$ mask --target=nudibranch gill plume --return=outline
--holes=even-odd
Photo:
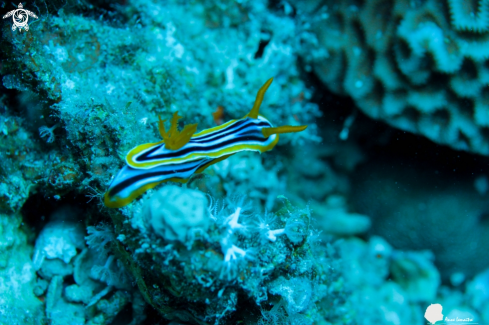
[[[180,132],[177,127],[180,117],[176,111],[172,116],[170,128],[167,132],[164,125],[165,121],[159,120],[159,131],[163,139],[159,142],[143,144],[131,149],[126,157],[126,164],[115,177],[104,196],[104,204],[110,208],[119,208],[125,206],[148,190],[164,182],[171,181],[184,183],[188,181],[192,175],[200,173],[213,164],[223,160],[240,151],[256,151],[261,153],[271,150],[277,143],[279,139],[279,134],[304,131],[308,125],[298,126],[285,126],[275,127],[264,117],[258,114],[265,93],[274,79],[270,78],[260,89],[257,94],[254,105],[249,113],[241,119],[231,120],[224,124],[195,133],[197,129],[197,124],[187,125]]]

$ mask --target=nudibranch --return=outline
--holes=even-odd
[[[213,164],[223,160],[240,151],[256,151],[261,153],[271,150],[277,143],[279,139],[279,134],[304,131],[308,126],[285,126],[275,127],[264,117],[258,114],[265,93],[274,79],[270,78],[260,89],[257,94],[254,105],[249,113],[241,119],[231,120],[224,124],[196,133],[198,124],[186,125],[181,132],[177,127],[178,121],[181,117],[176,111],[171,120],[171,127],[167,132],[164,125],[165,121],[159,120],[159,132],[164,140],[154,143],[142,144],[130,150],[126,157],[126,164],[115,177],[104,196],[104,204],[110,208],[119,208],[125,206],[148,190],[164,182],[171,181],[184,183],[188,181],[192,175],[200,173]]]

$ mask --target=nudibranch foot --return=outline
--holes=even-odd
[[[133,168],[129,166],[123,167],[114,179],[104,197],[104,203],[107,207],[114,208],[119,208],[128,204],[148,190],[164,182],[171,181],[184,183],[202,167],[212,162],[212,159],[202,159],[202,160],[190,162],[184,165],[177,166],[169,165],[156,167],[149,170]]]

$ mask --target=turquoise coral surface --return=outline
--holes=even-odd
[[[487,96],[489,57],[489,1],[319,0],[235,0],[179,0],[157,1],[54,0],[16,4],[1,0],[0,66],[0,325],[143,325],[240,324],[278,325],[381,324],[390,325],[434,323],[428,307],[439,303],[445,324],[489,322],[489,207],[487,203],[489,188],[489,110]],[[303,132],[282,135],[276,147],[267,153],[240,152],[213,165],[184,183],[171,181],[155,186],[121,209],[106,208],[102,197],[125,162],[127,153],[138,145],[161,141],[157,123],[179,112],[188,124],[198,123],[198,132],[249,114],[259,88],[271,77],[274,81],[267,92],[259,112],[275,125],[309,125]]]

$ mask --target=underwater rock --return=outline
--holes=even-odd
[[[284,170],[283,161],[280,156],[270,155],[257,155],[256,153],[244,152],[240,152],[221,162],[210,167],[217,177],[210,178],[205,182],[209,183],[207,187],[215,197],[219,197],[223,196],[227,193],[246,193],[248,198],[257,205],[264,201],[264,208],[271,210],[276,202],[276,197],[286,191],[286,178],[279,172]]]
[[[369,216],[372,220],[371,233],[380,235],[388,239],[394,248],[402,250],[431,250],[435,256],[434,262],[444,281],[449,281],[452,274],[461,273],[468,279],[489,266],[489,261],[485,258],[489,247],[489,226],[486,219],[488,209],[487,199],[476,191],[470,179],[453,174],[453,170],[446,172],[439,172],[438,168],[421,170],[395,161],[388,161],[366,165],[358,171],[353,180],[356,184],[351,197],[352,205],[358,212]]]
[[[336,317],[336,310],[316,308],[324,301],[345,294],[341,289],[339,277],[332,268],[328,268],[328,263],[337,263],[332,254],[319,248],[321,244],[316,241],[318,235],[311,224],[310,210],[294,208],[283,196],[284,207],[276,213],[258,213],[244,197],[226,198],[222,201],[211,198],[209,206],[203,207],[207,200],[203,194],[194,190],[167,185],[157,192],[149,191],[140,202],[125,211],[124,221],[117,226],[125,239],[118,249],[125,258],[143,296],[165,319],[192,324],[227,324],[245,320],[255,323],[263,317],[262,324],[266,324],[266,317],[285,317],[315,320],[321,320],[325,317]],[[173,232],[165,226],[165,231],[155,231],[153,218],[171,210],[172,214],[184,220],[172,226],[182,225],[181,229]],[[338,286],[338,291],[331,296],[326,292],[327,285],[334,283]],[[206,231],[196,231],[192,237],[185,234],[193,227]],[[197,204],[187,204],[187,198],[197,198]],[[195,212],[205,219],[197,218],[199,222],[193,223]],[[180,200],[172,199],[174,193],[179,193]],[[154,211],[148,207],[162,206]],[[157,214],[148,217],[146,213]]]
[[[68,265],[73,257],[77,255],[77,249],[81,249],[85,246],[84,239],[84,233],[83,229],[80,225],[73,222],[60,220],[48,223],[43,229],[36,241],[35,250],[33,258],[33,263],[36,270],[40,269],[45,259],[59,259]]]
[[[371,225],[370,217],[361,214],[348,212],[345,197],[338,195],[330,195],[324,204],[313,203],[313,207],[316,213],[321,217],[318,221],[318,227],[328,234],[340,236],[358,235],[367,231]]]
[[[27,236],[22,229],[22,218],[18,215],[12,215],[0,214],[0,319],[0,323],[5,324],[41,325],[44,318],[43,305],[35,293],[39,293],[47,288],[47,283],[37,283],[35,269],[31,261],[31,255],[33,250],[32,246],[28,244]],[[40,289],[35,290],[39,285]]]
[[[473,307],[489,316],[487,313],[489,304],[489,270],[486,270],[476,275],[466,286],[467,295],[469,298]]]
[[[312,90],[305,87],[296,64],[300,41],[289,36],[295,33],[297,27],[293,18],[269,11],[264,0],[241,4],[224,1],[218,5],[211,1],[197,1],[190,7],[178,1],[151,2],[134,0],[117,7],[116,24],[111,19],[95,19],[76,12],[86,10],[82,2],[51,15],[41,16],[38,23],[26,33],[7,33],[5,40],[11,54],[2,67],[9,87],[16,85],[17,80],[39,96],[43,113],[32,117],[37,126],[31,130],[37,134],[40,126],[60,160],[58,166],[49,166],[50,182],[61,188],[76,188],[75,184],[83,184],[82,191],[89,185],[97,191],[105,191],[105,186],[119,170],[123,154],[144,140],[150,143],[158,138],[153,127],[160,116],[164,119],[169,117],[176,111],[187,118],[188,123],[199,122],[199,130],[214,126],[231,117],[241,117],[247,113],[254,100],[256,92],[266,79],[276,76],[274,85],[267,96],[263,114],[280,125],[310,124],[308,130],[296,136],[283,136],[281,143],[303,144],[305,140],[320,141],[316,134],[315,118],[321,115],[318,105],[311,103]],[[74,159],[69,153],[81,154],[82,159]],[[221,114],[212,115],[219,106]],[[25,61],[25,53],[33,54]]]
[[[436,298],[437,291],[440,284],[440,275],[433,263],[434,255],[428,251],[420,252],[394,252],[391,267],[391,273],[393,278],[406,292],[406,296],[410,301],[419,302],[419,301],[426,302],[434,301]]]
[[[36,280],[32,282],[31,292],[39,298],[39,303],[44,302],[45,316],[40,317],[38,321],[42,322],[46,321],[50,324],[74,324],[85,325],[92,324],[109,325],[115,318],[127,305],[132,306],[133,311],[132,320],[134,325],[145,319],[144,309],[145,305],[139,293],[131,285],[131,278],[119,260],[115,258],[110,247],[116,239],[108,226],[90,227],[86,238],[89,248],[86,247],[84,238],[85,232],[80,223],[55,218],[44,226],[37,238],[33,260],[31,267],[38,270]],[[57,217],[64,217],[65,213],[56,213]]]
[[[392,258],[397,253],[382,237],[372,236],[369,241],[365,241],[354,237],[348,238],[335,244],[339,249],[342,262],[341,267],[346,290],[353,290],[350,299],[355,311],[355,319],[359,319],[364,324],[374,323],[379,324],[403,324],[407,322],[414,324],[422,324],[422,311],[419,304],[408,299],[409,295],[403,288],[403,284],[416,284],[416,278],[409,278],[403,279],[404,283],[398,283],[391,278]]]

